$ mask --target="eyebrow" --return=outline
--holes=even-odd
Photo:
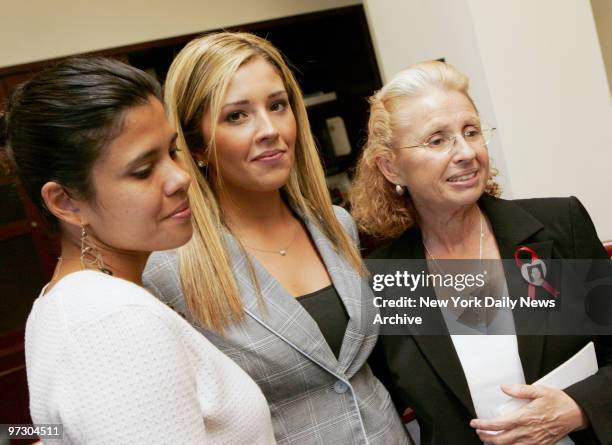
[[[422,128],[422,132],[421,139],[437,133],[442,132],[446,132],[453,123],[445,122],[435,122],[432,124]],[[474,120],[472,120],[472,117],[465,117],[463,124],[465,126],[481,126],[482,124],[478,116],[473,116]]]
[[[153,148],[138,156],[129,162],[126,167],[127,170],[131,170],[131,169],[145,161],[155,157],[158,151],[158,149]]]
[[[132,160],[126,165],[128,170],[145,161],[155,157],[160,149],[159,147],[154,147],[141,154]],[[178,136],[177,132],[174,132],[169,140],[168,146],[172,146],[175,142]]]
[[[224,104],[221,108],[224,108],[232,106],[245,105],[249,103],[249,100],[242,100],[240,101],[232,102]],[[283,90],[279,90],[268,95],[268,99],[279,97],[284,95],[288,95],[288,94],[284,88]]]

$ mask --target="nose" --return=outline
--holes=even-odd
[[[178,192],[187,192],[191,182],[191,177],[187,170],[180,164],[173,161],[168,165],[164,186],[164,192],[168,197]]]
[[[452,149],[453,159],[457,163],[466,161],[470,161],[476,157],[476,152],[475,148],[470,145],[462,135],[457,135],[455,137]]]
[[[262,111],[264,112],[259,113],[257,120],[257,137],[256,135],[257,142],[273,142],[278,138],[279,134],[272,117],[267,111]]]

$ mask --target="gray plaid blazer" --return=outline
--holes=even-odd
[[[258,303],[255,287],[248,273],[247,259],[232,236],[228,234],[226,240],[246,314],[244,322],[232,326],[221,336],[198,327],[201,333],[245,370],[260,387],[269,403],[276,439],[279,444],[328,444],[332,445],[373,444],[389,445],[409,443],[403,426],[385,388],[372,373],[366,361],[377,340],[378,330],[373,321],[376,312],[368,301],[371,297],[369,286],[348,263],[335,252],[330,242],[314,223],[304,220],[305,224],[326,266],[335,287],[343,302],[350,317],[338,359],[334,355],[315,322],[303,307],[254,258],[250,258],[262,292],[264,304]],[[155,252],[149,260],[143,276],[145,286],[170,306],[190,320],[180,285],[178,267],[175,252]],[[358,242],[356,227],[350,215],[343,209],[335,207],[336,216],[355,242]]]

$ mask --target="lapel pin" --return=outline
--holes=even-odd
[[[561,293],[557,290],[549,283],[545,279],[547,272],[547,268],[545,262],[541,260],[537,253],[529,247],[524,246],[518,248],[514,253],[515,263],[520,270],[523,278],[528,284],[528,297],[535,300],[536,286],[541,286],[551,295],[556,298]],[[523,261],[521,254],[527,253],[530,257],[527,261]]]

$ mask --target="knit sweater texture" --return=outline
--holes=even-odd
[[[34,424],[63,424],[63,443],[86,444],[148,443],[153,444],[275,444],[267,402],[258,387],[244,371],[197,332],[181,317],[142,288],[130,282],[93,271],[81,271],[67,275],[48,292],[35,301],[26,325],[26,359],[31,413]]]

